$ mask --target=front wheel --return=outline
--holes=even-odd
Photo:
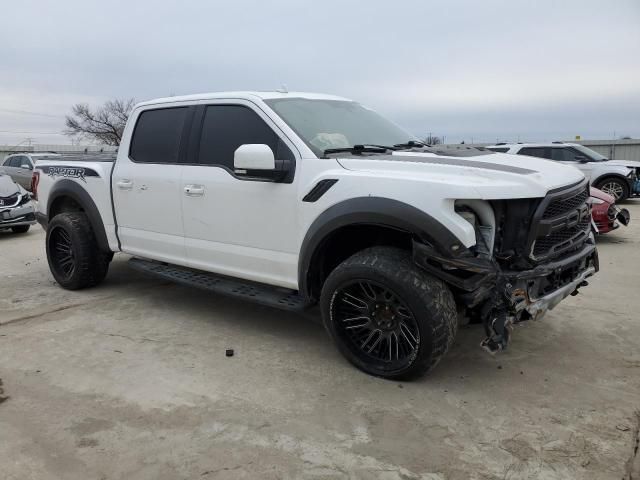
[[[73,290],[94,286],[101,282],[106,276],[112,256],[111,252],[105,252],[99,249],[96,239],[86,214],[79,212],[67,212],[55,216],[47,227],[46,244],[47,257],[51,273],[55,279],[63,288]]]
[[[374,247],[355,254],[333,270],[324,284],[321,296],[321,306],[325,326],[341,352],[350,362],[367,373],[387,378],[410,378],[426,373],[436,365],[452,345],[457,331],[456,306],[451,292],[441,280],[432,277],[418,268],[412,261],[408,253],[398,249],[387,247]]]
[[[625,181],[619,178],[614,177],[610,177],[599,181],[595,187],[610,195],[614,197],[617,203],[618,202],[625,200],[629,197],[629,187]]]

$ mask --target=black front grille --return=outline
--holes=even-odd
[[[554,200],[548,205],[543,214],[543,219],[547,219],[557,217],[573,211],[581,207],[586,201],[589,196],[588,190],[584,190],[568,198],[564,199],[558,199]]]
[[[590,229],[590,219],[588,218],[571,227],[562,229],[552,233],[535,241],[533,253],[534,257],[538,257],[546,255],[552,255],[556,252],[562,251],[573,245],[582,243],[588,236]]]
[[[582,247],[589,236],[591,229],[591,213],[588,203],[589,193],[588,186],[584,185],[549,194],[541,203],[534,217],[533,243],[530,257],[537,262],[547,261],[572,252]]]
[[[5,207],[9,207],[14,206],[18,203],[19,195],[18,193],[8,197],[4,197],[0,198],[0,208]]]

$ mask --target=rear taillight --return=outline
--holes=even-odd
[[[40,172],[35,170],[34,170],[32,174],[31,183],[31,198],[35,200],[37,200],[37,188],[38,188]]]

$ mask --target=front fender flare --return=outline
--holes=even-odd
[[[399,201],[381,197],[357,197],[333,205],[318,216],[309,228],[302,243],[298,265],[299,290],[306,298],[311,298],[310,271],[316,259],[316,255],[325,240],[329,238],[332,233],[343,227],[353,225],[374,225],[392,228],[413,234],[420,241],[433,247],[443,255],[458,257],[471,253],[452,233],[438,221],[426,213],[408,204]]]

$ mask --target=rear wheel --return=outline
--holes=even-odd
[[[100,250],[87,217],[83,212],[67,212],[55,216],[48,226],[46,240],[47,257],[51,272],[55,279],[62,287],[72,290],[94,286],[101,282],[107,274],[109,264],[113,253]]]
[[[16,226],[11,228],[13,232],[13,233],[17,233],[19,234],[28,232],[29,228],[30,230],[30,225],[23,225],[21,226]]]
[[[624,180],[614,177],[609,177],[599,181],[598,182],[595,187],[614,197],[617,202],[622,201],[627,199],[629,195],[629,187]]]
[[[323,287],[321,305],[325,326],[341,352],[349,361],[362,370],[373,375],[389,378],[408,378],[428,372],[438,363],[453,343],[457,329],[456,307],[452,294],[443,282],[423,272],[412,261],[408,253],[398,249],[387,247],[375,247],[358,252],[338,266],[328,277]]]

